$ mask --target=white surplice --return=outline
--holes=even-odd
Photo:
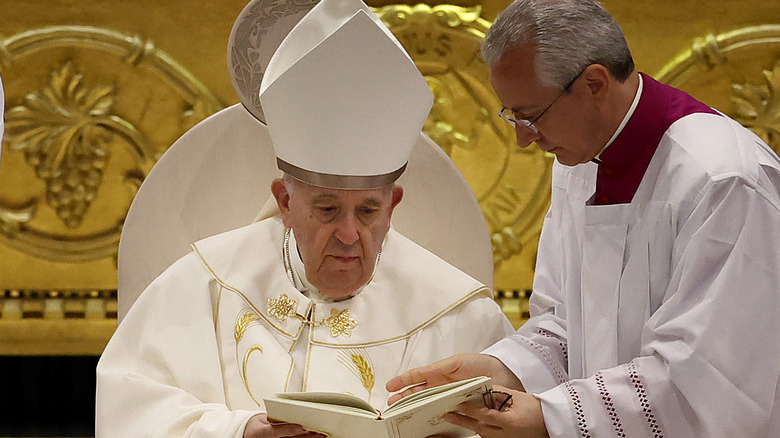
[[[365,399],[379,409],[385,408],[388,395],[383,384],[403,371],[458,353],[479,351],[514,331],[493,299],[491,290],[394,231],[388,232],[373,278],[356,296],[339,302],[315,301],[294,287],[284,262],[285,229],[278,216],[196,243],[193,252],[175,263],[142,293],[112,337],[98,365],[96,437],[241,437],[248,418],[263,411],[262,398],[282,391],[323,391],[348,392]]]
[[[551,206],[543,226],[531,304],[531,318],[517,333],[486,350],[503,361],[542,402],[545,423],[552,437],[780,437],[780,415],[777,411],[780,366],[780,164],[776,155],[757,136],[723,115],[697,113],[680,118],[665,131],[631,203],[593,206],[598,164],[590,163],[570,167],[554,163]]]

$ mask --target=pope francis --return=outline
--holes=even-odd
[[[512,332],[512,328],[484,285],[390,228],[391,215],[405,193],[394,181],[402,174],[432,103],[431,91],[409,57],[375,15],[360,1],[322,1],[282,41],[267,69],[259,92],[278,165],[285,175],[270,184],[278,213],[261,221],[193,243],[191,252],[173,264],[146,288],[124,317],[101,358],[97,371],[96,437],[244,437],[319,436],[296,425],[270,425],[266,418],[262,398],[284,391],[351,392],[383,410],[389,397],[383,383],[403,371],[461,352],[477,352]]]

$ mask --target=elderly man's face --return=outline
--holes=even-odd
[[[282,179],[272,182],[272,190],[280,208],[285,226],[293,229],[300,254],[305,266],[307,279],[323,294],[333,297],[343,297],[351,294],[370,280],[384,238],[389,229],[392,212],[403,196],[403,188],[396,186],[371,190],[342,190],[316,187],[296,181],[290,194]]]

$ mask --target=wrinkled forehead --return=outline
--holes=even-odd
[[[336,203],[346,205],[362,205],[366,204],[377,205],[382,205],[389,202],[393,185],[389,185],[381,188],[366,190],[338,189],[332,188],[320,187],[297,181],[296,180],[294,192],[290,196],[299,196],[308,203]]]

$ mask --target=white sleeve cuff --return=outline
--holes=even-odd
[[[577,436],[577,416],[572,407],[569,396],[566,391],[565,385],[560,385],[541,394],[534,394],[535,397],[541,401],[543,417],[548,434],[550,438],[565,438]]]
[[[521,382],[528,393],[540,393],[555,387],[558,383],[555,377],[549,369],[544,361],[532,351],[527,348],[524,344],[515,339],[521,335],[514,334],[501,340],[484,350],[481,354],[486,354],[497,358],[511,371],[516,375]]]

